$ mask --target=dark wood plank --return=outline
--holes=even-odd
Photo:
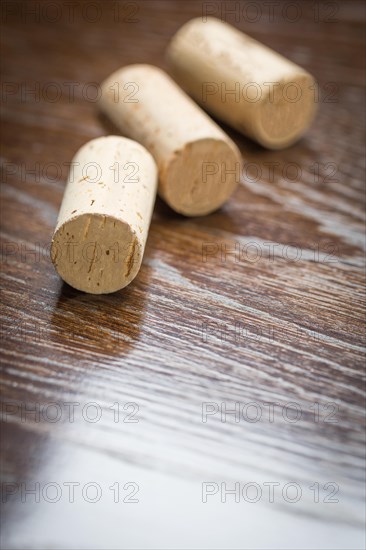
[[[287,2],[275,3],[272,19],[267,3],[190,1],[76,2],[72,19],[65,1],[52,2],[3,2],[2,209],[2,459],[4,548],[362,548],[364,543],[364,384],[365,380],[364,191],[364,74],[365,10],[362,2],[296,2],[300,15],[296,22]],[[83,142],[115,130],[98,114],[92,92],[107,75],[124,64],[143,62],[165,66],[164,49],[170,37],[187,19],[202,15],[203,9],[220,10],[218,15],[311,71],[320,83],[319,114],[303,140],[285,151],[269,152],[225,127],[241,149],[245,163],[240,188],[221,210],[205,218],[183,219],[157,200],[143,266],[131,286],[111,296],[85,296],[62,283],[51,265],[48,250],[71,160]],[[236,503],[233,494],[221,503],[220,483],[258,483],[263,494],[257,503]],[[71,503],[64,482],[98,483],[103,497],[93,505],[79,491]],[[115,503],[110,485],[119,482],[124,499],[134,488],[122,489],[126,482],[137,483],[139,504]],[[46,483],[57,483],[63,494],[57,503],[49,503],[41,492]],[[282,498],[285,485],[294,482],[303,490],[296,504]],[[202,503],[202,486],[206,481],[219,491]],[[279,483],[274,501],[269,503],[267,483]],[[25,491],[40,484],[40,502]],[[239,407],[240,419],[223,411]],[[253,23],[255,5],[261,9],[259,20]],[[238,20],[228,10],[239,5]],[[67,403],[74,403],[74,422]],[[97,422],[90,420],[96,412],[102,415]]]

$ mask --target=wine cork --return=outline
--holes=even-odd
[[[310,124],[315,112],[314,79],[308,72],[226,23],[214,18],[209,18],[204,22],[200,17],[188,22],[176,33],[167,49],[167,57],[172,75],[179,84],[206,109],[223,121],[268,148],[277,149],[289,146],[303,134]]]
[[[156,67],[148,65],[131,65],[117,71],[104,81],[101,88],[100,108],[124,134],[141,143],[149,150],[156,160],[159,171],[159,194],[175,211],[188,216],[205,215],[219,208],[233,192],[240,178],[241,159],[239,150],[229,137],[182,91],[166,73]]]
[[[93,294],[99,294],[115,292],[129,284],[137,274],[141,264],[156,195],[157,181],[157,168],[154,160],[145,148],[129,139],[116,136],[109,136],[95,139],[82,146],[72,161],[69,176],[51,246],[51,257],[57,271],[64,281],[76,289]]]

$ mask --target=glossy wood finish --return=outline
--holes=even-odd
[[[361,53],[364,45],[364,10],[362,2],[299,3],[299,20],[280,3],[272,21],[265,3],[259,3],[262,15],[258,19],[245,2],[240,3],[239,21],[225,11],[225,3],[210,2],[210,9],[223,8],[222,17],[313,73],[320,85],[319,112],[311,129],[299,143],[283,151],[269,152],[225,127],[240,148],[246,164],[240,188],[221,210],[205,218],[186,219],[175,214],[158,199],[140,274],[129,287],[114,295],[89,297],[64,285],[52,267],[47,248],[54,228],[70,162],[77,149],[87,140],[116,131],[97,113],[94,86],[123,64],[146,62],[165,67],[164,49],[171,35],[188,19],[202,14],[201,1],[98,2],[100,13],[77,1],[73,18],[60,0],[61,19],[51,24],[52,10],[41,12],[46,2],[3,2],[3,61],[2,314],[2,476],[4,493],[2,548],[362,548],[364,544],[364,292],[364,79]],[[257,503],[229,494],[223,503],[222,481],[230,488],[254,481],[263,493]],[[281,496],[285,486],[292,481],[301,486],[301,498],[291,503]],[[97,483],[103,495],[97,503],[90,503],[82,490],[90,482]],[[49,502],[56,493],[41,493],[48,482],[63,490],[58,502]],[[71,503],[66,482],[79,483]],[[274,502],[269,502],[267,486],[277,482]],[[122,497],[114,501],[116,482],[120,484]],[[240,418],[224,413],[239,406]],[[203,502],[203,488],[216,493]],[[32,7],[40,14],[38,22],[30,12]],[[26,490],[38,489],[40,500]]]

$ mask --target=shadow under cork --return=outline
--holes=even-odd
[[[130,350],[137,345],[139,340],[149,285],[150,267],[143,263],[139,272],[134,280],[126,287],[114,293],[97,295],[84,293],[73,288],[66,283],[62,282],[57,301],[53,310],[50,322],[50,339],[55,343],[66,346],[68,350],[91,353],[99,355],[112,356],[126,355]]]
[[[105,130],[107,136],[108,135],[113,135],[117,136],[128,137],[107,117],[104,113],[99,110],[98,109],[97,116],[98,122],[99,122],[102,130]]]

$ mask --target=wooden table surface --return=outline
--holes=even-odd
[[[364,544],[364,251],[364,66],[365,11],[363,2],[251,2],[147,1],[78,1],[2,2],[2,103],[2,367],[2,549],[197,548],[363,548]],[[185,219],[157,200],[141,272],[129,287],[110,296],[84,295],[61,282],[47,254],[71,160],[82,143],[114,131],[98,113],[95,99],[100,81],[124,64],[143,62],[165,67],[164,51],[170,37],[184,22],[207,11],[232,24],[309,70],[319,82],[318,115],[303,140],[284,151],[270,152],[224,126],[240,148],[246,165],[240,187],[222,209],[208,217]]]

